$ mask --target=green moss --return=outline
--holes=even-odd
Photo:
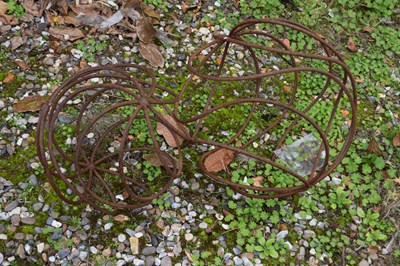
[[[31,144],[24,149],[18,147],[12,155],[8,156],[3,156],[0,159],[0,176],[2,176],[17,185],[19,182],[24,182],[28,179],[29,175],[33,173],[33,170],[28,167],[29,159],[34,158],[36,154],[36,150],[34,144]]]

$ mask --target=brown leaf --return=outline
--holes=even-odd
[[[368,252],[371,254],[377,254],[379,250],[379,248],[375,246],[371,246],[367,248]]]
[[[373,28],[368,26],[364,26],[366,27],[362,27],[364,28],[362,29],[364,32],[371,33],[373,30]]]
[[[145,15],[149,17],[154,18],[159,21],[161,20],[161,17],[160,16],[155,10],[148,6],[143,6],[143,11]]]
[[[143,57],[144,58],[149,61],[150,64],[155,67],[161,67],[164,65],[164,61],[163,57],[159,51],[158,52],[158,48],[155,44],[151,43],[146,44],[141,42],[139,44],[139,51],[140,53]]]
[[[18,59],[16,61],[15,59],[15,63],[22,69],[20,70],[26,70],[30,68],[31,67],[22,60]]]
[[[181,9],[183,13],[186,13],[189,6],[188,5],[186,2],[182,2],[181,5]]]
[[[400,178],[396,178],[394,179],[389,179],[400,185]]]
[[[76,26],[76,27],[81,25],[82,23],[81,24],[81,19],[71,16],[64,16],[63,19],[64,23],[67,24],[73,25]]]
[[[14,79],[15,75],[11,73],[8,73],[6,77],[4,78],[2,82],[5,84],[9,83],[10,82]]]
[[[182,138],[175,133],[170,131],[165,125],[159,122],[157,124],[156,130],[158,134],[163,136],[165,139],[168,145],[172,147],[177,147],[183,143],[183,138]],[[188,135],[189,134],[189,130],[183,125],[177,122],[173,117],[169,115],[163,114],[162,117],[166,120],[169,125],[171,125],[174,130],[184,135]]]
[[[285,38],[283,41],[283,43],[290,51],[291,48],[289,39]]]
[[[120,215],[115,216],[114,219],[114,220],[119,222],[128,221],[129,219],[130,218],[125,215],[120,214]]]
[[[56,3],[57,8],[60,12],[62,14],[66,15],[68,12],[68,1],[66,0],[57,0]]]
[[[262,176],[259,176],[252,178],[253,182],[253,185],[257,187],[262,187],[262,182],[263,184],[264,178]]]
[[[147,43],[148,43],[155,39],[156,31],[153,26],[151,22],[148,18],[143,17],[143,18],[138,19],[136,23],[136,29],[138,37],[142,42]]]
[[[237,10],[239,7],[239,0],[234,0],[234,5]]]
[[[6,14],[7,10],[8,10],[7,3],[3,2],[5,1],[0,0],[0,14],[2,15]]]
[[[355,52],[353,51],[357,51],[357,47],[356,47],[355,43],[351,37],[348,39],[347,46],[347,47],[349,50]]]
[[[33,15],[33,16],[40,17],[42,16],[43,10],[39,4],[35,4],[34,1],[35,0],[21,0],[20,2],[22,6],[23,6],[26,11],[27,12]]]
[[[163,166],[163,164],[161,161],[161,160],[157,154],[158,153],[150,153],[148,154],[143,154],[143,159],[144,159],[151,164],[151,165],[156,167]],[[166,162],[168,167],[172,168],[177,165],[178,161],[177,159],[172,157],[175,162],[173,164],[171,161],[168,155],[168,158],[167,155],[163,154],[162,155],[163,157]]]
[[[42,106],[46,103],[47,99],[47,98],[44,97],[39,95],[32,95],[34,96],[30,96],[14,104],[14,111],[17,112],[23,112],[36,111],[40,110]]]
[[[371,138],[369,143],[368,146],[367,151],[372,154],[377,154],[378,156],[382,156],[383,154],[382,150],[379,147],[379,145],[375,139],[376,138]]]
[[[98,15],[100,14],[99,7],[96,1],[94,3],[86,5],[78,5],[80,6],[71,5],[69,6],[73,12],[77,14],[90,15]]]
[[[64,28],[57,28],[51,27],[48,32],[54,37],[63,41],[68,41],[66,40],[74,41],[76,40],[84,37],[84,35],[81,30],[80,30],[76,28],[68,28],[70,27]]]
[[[218,172],[222,170],[226,170],[227,165],[233,160],[234,156],[234,152],[231,150],[223,148],[221,148],[214,152],[209,154],[205,159],[204,161],[204,165],[205,169],[209,172]]]
[[[395,137],[393,139],[392,143],[394,147],[399,147],[400,145],[400,133],[397,133]]]
[[[342,117],[346,117],[349,113],[349,111],[345,109],[344,109],[340,110],[340,112]]]
[[[0,22],[4,24],[5,25],[14,25],[18,24],[18,19],[10,15],[7,15],[6,13],[8,9],[7,5],[8,4],[1,0],[0,1]]]
[[[283,88],[284,91],[287,92],[291,92],[291,87],[288,85],[284,85]]]

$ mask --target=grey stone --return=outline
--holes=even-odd
[[[36,221],[35,218],[31,217],[23,217],[25,218],[21,218],[21,222],[24,224],[28,224],[31,225],[35,224]]]
[[[0,234],[4,232],[5,230],[5,226],[4,225],[0,223]]]
[[[151,266],[155,264],[155,258],[151,256],[147,256],[149,257],[146,257],[145,261],[145,265],[147,266]]]
[[[87,217],[83,217],[81,223],[82,226],[84,226],[88,224],[89,223],[89,219]]]
[[[79,231],[76,231],[76,235],[78,236],[80,240],[85,241],[87,238],[88,237],[86,232],[81,230],[77,230]]]
[[[358,265],[359,266],[368,266],[369,264],[364,258],[363,261],[362,259]]]
[[[57,254],[60,259],[63,259],[67,257],[70,253],[70,251],[66,249],[61,249]]]
[[[46,221],[47,226],[48,225],[51,225],[54,220],[52,217],[48,217]]]
[[[18,206],[18,202],[17,201],[13,201],[9,203],[8,203],[4,209],[4,211],[9,212],[16,208]]]
[[[233,260],[236,266],[237,265],[242,265],[243,264],[243,260],[242,259],[238,257],[234,257]]]
[[[143,255],[148,256],[154,254],[156,252],[156,248],[152,246],[148,246],[148,247],[143,248],[142,253]]]
[[[241,253],[241,249],[237,247],[235,247],[234,246],[233,251],[235,255],[239,255]]]
[[[20,215],[14,214],[16,215],[12,215],[11,218],[11,224],[15,226],[19,226],[21,220]]]
[[[33,207],[34,211],[38,212],[36,211],[38,211],[43,207],[43,203],[40,202],[38,203],[33,204]]]
[[[172,261],[170,257],[168,256],[166,256],[162,258],[161,261],[161,266],[172,266]]]
[[[44,63],[48,66],[53,66],[54,64],[54,60],[51,58],[46,58],[44,61]]]
[[[194,190],[198,190],[200,188],[200,184],[198,183],[199,182],[193,181],[191,185],[191,189]]]
[[[308,240],[309,239],[315,236],[316,234],[314,231],[310,230],[305,230],[303,236],[303,238]]]
[[[31,176],[30,174],[29,181],[32,185],[36,186],[38,183],[36,175],[32,174]]]
[[[79,255],[79,259],[83,261],[84,260],[87,258],[88,254],[86,251],[81,251]]]
[[[24,258],[26,257],[24,248],[23,244],[19,244],[17,249],[15,255],[19,256],[20,258]]]
[[[4,259],[4,255],[0,252],[0,266],[2,264]]]
[[[25,238],[25,234],[23,233],[17,232],[19,233],[15,233],[14,238],[17,240],[23,240]]]
[[[62,232],[55,232],[51,237],[52,240],[57,240],[61,238],[62,236]]]

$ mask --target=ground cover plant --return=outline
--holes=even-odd
[[[9,265],[82,265],[176,265],[285,265],[400,265],[399,211],[400,161],[400,64],[400,13],[398,1],[369,1],[349,0],[327,1],[241,1],[166,1],[144,0],[141,6],[135,1],[98,1],[75,3],[46,4],[43,11],[37,1],[0,1],[0,264]],[[43,103],[60,84],[78,70],[91,66],[125,62],[146,65],[154,70],[158,84],[179,93],[189,74],[186,67],[188,55],[204,44],[212,41],[214,32],[225,34],[243,18],[284,18],[303,24],[322,36],[342,54],[357,83],[358,103],[358,122],[354,141],[342,162],[331,175],[310,189],[286,198],[261,200],[244,197],[208,178],[197,168],[200,155],[212,147],[186,145],[182,152],[185,158],[183,175],[174,181],[169,191],[153,201],[152,205],[135,212],[121,212],[111,215],[104,215],[83,204],[74,206],[62,202],[51,187],[36,154],[35,141],[38,113]],[[261,181],[290,186],[297,182],[288,175],[272,167],[241,158],[236,158],[230,162],[232,180],[249,184]],[[252,104],[245,104],[214,113],[206,120],[199,134],[202,138],[228,141],[234,134],[236,126],[232,121],[244,122]],[[63,149],[74,152],[75,120],[80,102],[77,98],[61,113],[55,137]],[[189,118],[203,108],[212,84],[195,77],[178,110]],[[130,170],[157,189],[165,177],[161,167],[152,165],[150,160],[132,156]],[[300,77],[298,100],[292,104],[301,110],[323,86],[324,77],[306,74]],[[320,53],[313,40],[298,32],[275,28],[275,33],[286,38],[286,43],[294,50],[305,50],[310,53]],[[239,141],[243,143],[279,114],[279,108],[260,108]],[[268,95],[288,103],[293,75],[263,81]],[[251,94],[252,83],[221,83],[215,98],[216,103]],[[337,112],[342,119],[334,122],[328,138],[332,145],[346,133],[346,124],[351,117],[345,101]],[[317,123],[324,124],[333,102],[326,98],[307,112]],[[146,125],[142,120],[137,120],[129,133],[138,143],[151,144]],[[108,123],[128,117],[133,110],[130,106],[119,109],[96,127],[99,132]],[[88,117],[101,111],[108,102],[126,97],[123,93],[106,95],[94,104]],[[249,64],[232,65],[225,71],[235,76],[251,71]],[[274,151],[270,148],[262,149],[263,139],[248,148],[252,151],[269,154]],[[113,145],[101,148],[104,153],[117,151],[119,133],[116,129]],[[318,68],[327,67],[317,60],[302,60],[302,64]],[[247,58],[241,50],[230,53],[233,59]],[[265,60],[264,69],[285,66]],[[84,140],[90,145],[95,142],[95,131]],[[75,201],[80,199],[63,186],[69,198]],[[310,126],[305,123],[299,126],[298,132]],[[109,183],[119,182],[110,174]],[[163,136],[157,134],[157,141],[164,142]],[[64,171],[73,171],[73,166],[69,165]],[[171,95],[160,93],[167,100]],[[287,146],[296,140],[288,139]],[[84,18],[76,19],[78,12]],[[123,16],[117,11],[126,10]],[[275,87],[283,88],[278,93]]]

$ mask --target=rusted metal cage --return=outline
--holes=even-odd
[[[235,26],[227,36],[217,35],[214,41],[202,47],[189,57],[188,67],[191,74],[178,92],[158,84],[152,71],[139,65],[120,64],[95,67],[81,70],[66,81],[53,93],[41,112],[37,132],[37,152],[52,186],[63,200],[71,204],[86,203],[103,212],[111,212],[121,209],[136,209],[146,205],[166,191],[174,179],[183,176],[184,154],[187,149],[200,153],[199,169],[209,177],[248,197],[265,198],[284,197],[306,190],[332,173],[344,157],[355,134],[356,110],[356,87],[354,79],[339,53],[319,35],[299,24],[280,19],[245,20]]]

